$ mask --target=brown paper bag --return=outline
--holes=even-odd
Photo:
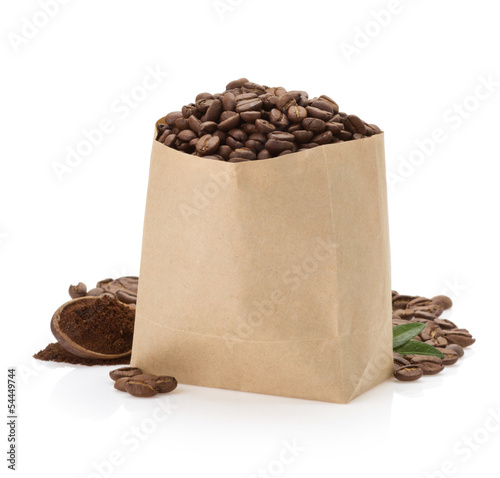
[[[187,155],[154,141],[152,153],[145,220],[132,364],[149,373],[175,376],[180,383],[334,402],[346,403],[390,376],[392,369],[392,342],[389,244],[383,134],[364,139],[327,145],[277,158],[233,164]]]

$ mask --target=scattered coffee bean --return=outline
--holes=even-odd
[[[425,323],[425,328],[412,340],[424,342],[440,350],[444,356],[443,360],[435,356],[415,355],[407,355],[403,357],[399,354],[393,353],[394,377],[400,380],[415,380],[424,375],[430,375],[438,373],[446,366],[455,364],[464,354],[463,348],[473,344],[475,340],[467,330],[458,328],[455,323],[447,319],[440,318],[441,314],[452,306],[452,302],[449,297],[442,295],[437,296],[430,299],[420,296],[401,295],[396,291],[392,291],[392,301],[393,311],[392,320],[393,326],[401,325],[412,322]],[[358,127],[362,128],[356,120],[351,125],[351,129]],[[418,367],[420,372],[408,366],[409,364],[413,367]],[[374,125],[366,125],[368,131]]]
[[[124,367],[114,370],[109,373],[111,379],[115,381],[122,378],[129,378],[136,375],[142,374],[142,372],[139,368],[133,367]]]
[[[422,377],[423,373],[421,367],[414,365],[404,365],[397,368],[394,373],[395,378],[402,381],[412,381],[417,380]]]
[[[159,393],[168,393],[174,390],[177,386],[177,382],[174,377],[166,376],[158,376],[151,374],[144,374],[139,368],[131,367],[124,367],[110,372],[110,376],[115,382],[114,388],[120,391],[125,392],[137,397],[152,397]]]

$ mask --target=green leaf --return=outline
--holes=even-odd
[[[434,347],[426,343],[412,340],[399,347],[394,348],[394,352],[396,352],[402,355],[426,355],[435,356],[440,358],[444,358],[443,353]]]
[[[422,323],[416,322],[412,323],[404,324],[393,327],[393,349],[401,346],[406,343],[425,329],[426,325]]]

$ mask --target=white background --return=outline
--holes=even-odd
[[[306,1],[222,0],[219,12],[210,1],[70,1],[33,31],[25,22],[44,21],[38,1],[3,2],[0,24],[2,33],[0,219],[2,323],[1,346],[3,378],[0,410],[6,411],[6,369],[10,364],[18,367],[19,443],[18,476],[85,477],[107,476],[252,477],[262,468],[268,476],[299,477],[424,476],[496,476],[499,470],[498,447],[500,440],[498,370],[495,357],[500,329],[497,306],[500,235],[498,225],[499,126],[500,88],[498,6],[494,1],[421,0],[340,2],[311,0]],[[343,109],[385,129],[391,231],[393,286],[398,292],[432,296],[445,291],[456,301],[450,317],[479,339],[461,362],[438,375],[408,384],[390,380],[347,406],[184,386],[168,397],[142,401],[114,391],[105,367],[84,368],[37,362],[30,357],[50,341],[49,322],[54,309],[67,300],[67,286],[82,280],[91,286],[103,277],[138,274],[149,159],[154,120],[192,100],[198,92],[221,92],[228,81],[242,76],[267,85],[306,90],[313,96],[327,93]],[[106,117],[114,127],[78,165],[58,179],[52,164],[65,164],[68,147],[73,148]],[[167,72],[135,105],[124,107],[123,97],[142,84],[149,68]],[[436,128],[441,129],[441,144],[433,146],[428,142]],[[396,13],[375,20],[374,13],[390,8]],[[295,442],[301,448],[295,455],[282,451]],[[111,471],[105,463],[111,456],[121,456]],[[1,431],[2,451],[7,448],[7,427]],[[428,154],[419,153],[418,141],[427,145]],[[494,81],[490,91],[480,86],[482,82]],[[170,407],[166,417],[157,403]],[[358,49],[346,55],[346,43]]]

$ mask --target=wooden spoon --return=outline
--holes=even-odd
[[[131,350],[120,354],[104,354],[89,350],[76,343],[66,334],[60,329],[60,320],[65,308],[79,301],[95,302],[100,299],[97,297],[90,296],[73,299],[59,307],[54,314],[51,321],[51,331],[61,346],[69,352],[79,357],[84,358],[108,360],[116,359],[125,357],[131,354]],[[135,308],[123,303],[123,306],[133,309]]]

